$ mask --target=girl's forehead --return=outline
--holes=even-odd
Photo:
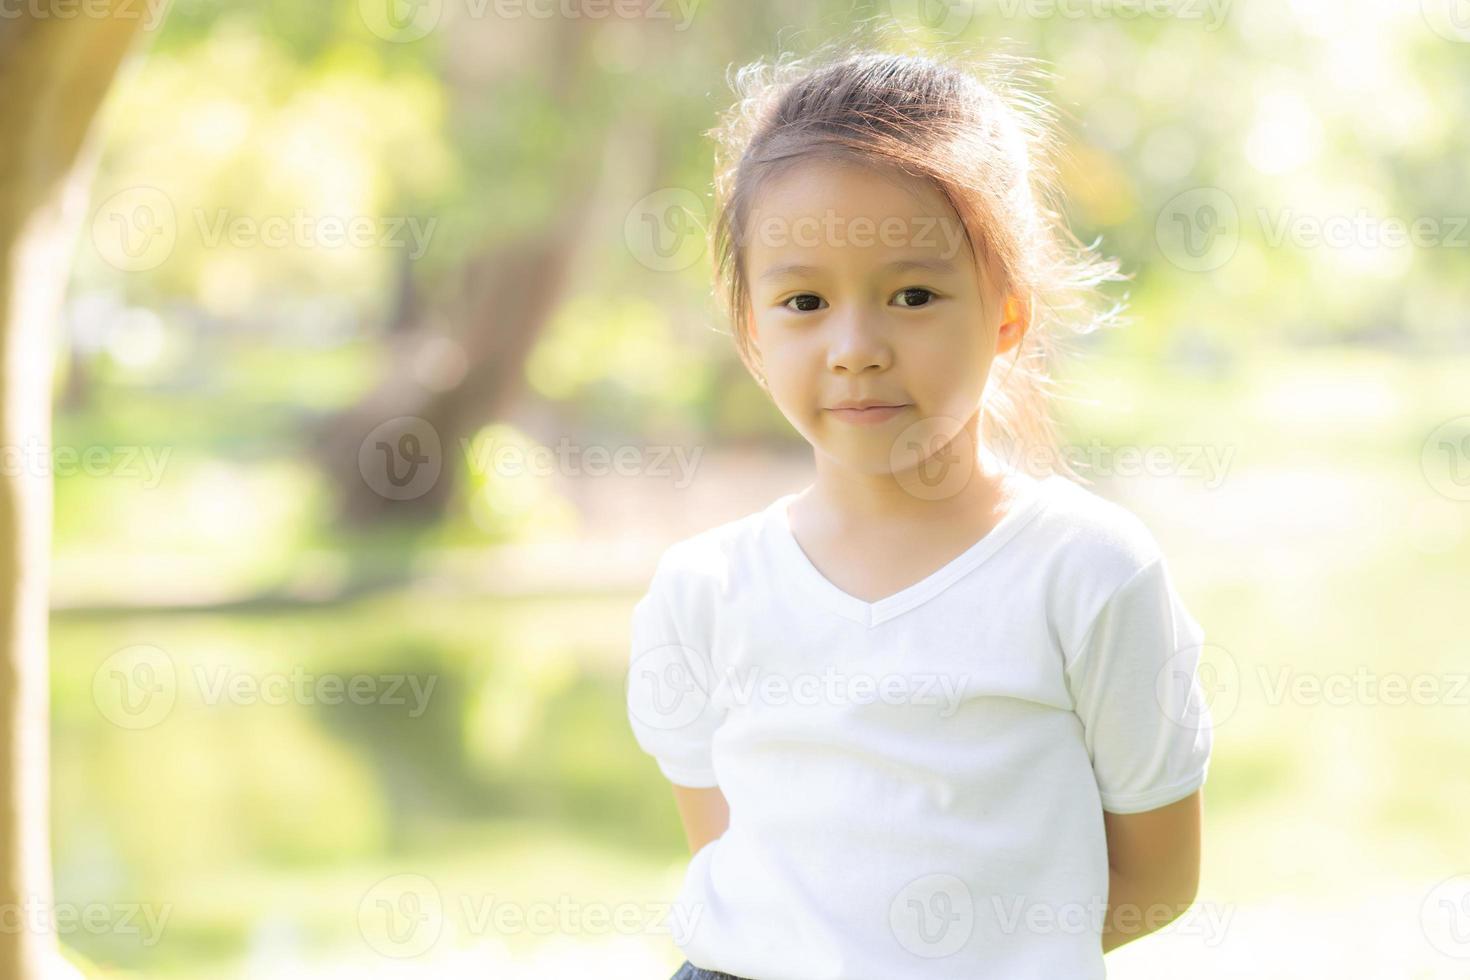
[[[763,279],[768,267],[776,265],[814,266],[836,261],[880,268],[901,260],[947,265],[960,272],[972,261],[965,228],[943,194],[929,182],[900,173],[824,161],[795,168],[778,176],[752,204],[743,239],[751,270]]]
[[[946,197],[931,181],[904,173],[896,168],[863,164],[838,158],[807,158],[770,175],[763,181],[752,201],[751,214],[770,216],[834,216],[838,218],[878,220],[887,217],[913,218],[922,217],[959,219]]]

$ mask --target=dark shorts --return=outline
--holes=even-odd
[[[731,974],[698,967],[686,960],[676,973],[670,980],[744,980]]]

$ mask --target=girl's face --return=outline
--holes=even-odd
[[[841,162],[806,160],[769,183],[752,208],[745,251],[752,338],[759,349],[773,401],[818,453],[862,474],[881,475],[917,466],[966,428],[974,439],[981,399],[993,359],[1019,342],[1024,324],[1020,306],[982,281],[958,216],[938,189],[922,180]],[[836,410],[849,399],[902,407],[889,411],[856,413]]]

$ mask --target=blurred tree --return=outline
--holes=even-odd
[[[0,908],[20,913],[18,928],[0,928],[0,978],[26,980],[76,975],[59,955],[54,928],[49,831],[48,588],[52,507],[50,456],[55,335],[75,234],[81,221],[97,157],[92,122],[128,50],[145,24],[142,8],[105,7],[62,16],[58,9],[26,5],[10,11],[0,24],[0,133],[0,327],[0,441],[8,464],[0,470],[0,752]]]
[[[480,200],[469,202],[479,226],[457,266],[442,273],[438,290],[420,289],[410,275],[399,275],[385,340],[387,370],[363,400],[319,425],[312,449],[336,486],[339,520],[348,525],[364,525],[389,515],[426,528],[441,516],[455,489],[457,450],[520,393],[526,360],[565,291],[574,256],[597,197],[598,179],[619,131],[627,128],[636,106],[630,102],[614,113],[587,95],[599,89],[596,51],[609,30],[601,21],[564,16],[516,28],[542,33],[528,38],[548,56],[512,76],[484,70],[484,58],[450,58],[443,72],[459,109],[457,128],[467,157],[481,164],[502,187],[485,188]],[[444,466],[426,491],[406,499],[392,499],[363,468],[406,464],[423,426],[420,419],[432,426]],[[534,178],[540,196],[551,198],[534,220],[485,211],[487,204],[513,199],[520,177]],[[465,33],[491,46],[505,42],[473,24]],[[648,32],[645,21],[634,17],[615,28]],[[503,133],[524,114],[531,118],[527,131]],[[386,455],[361,452],[369,434]],[[512,173],[517,163],[531,164],[526,174]],[[514,204],[523,207],[532,194],[526,190]]]

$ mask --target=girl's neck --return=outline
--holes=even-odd
[[[932,492],[912,473],[860,474],[828,460],[817,460],[815,483],[800,493],[792,508],[822,515],[818,522],[835,534],[882,524],[891,527],[921,527],[939,524],[962,528],[1004,512],[1018,491],[1018,475],[983,445],[975,456],[968,479],[946,479],[940,491]]]

